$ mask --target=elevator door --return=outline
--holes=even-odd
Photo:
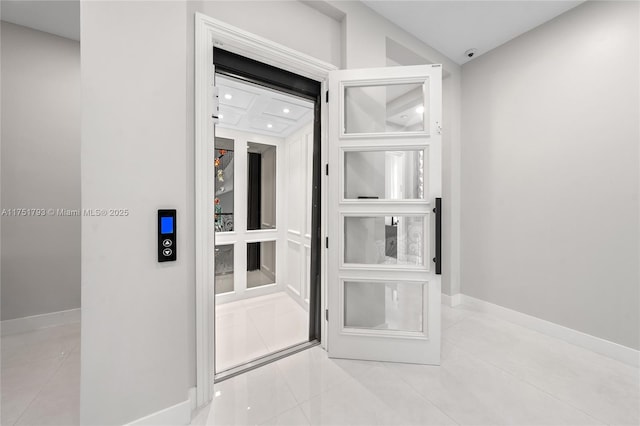
[[[329,92],[328,263],[328,351],[330,357],[427,364],[440,364],[440,276],[436,274],[433,260],[435,249],[435,199],[441,195],[441,65],[333,71],[329,78]]]

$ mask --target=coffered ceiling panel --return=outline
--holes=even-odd
[[[312,106],[304,106],[296,105],[292,103],[276,99],[272,99],[264,110],[264,113],[273,116],[288,120],[296,121],[300,119],[312,109]]]
[[[312,122],[314,117],[313,108],[313,103],[307,100],[227,76],[216,75],[216,85],[219,89],[220,117],[218,126],[284,138],[290,135],[305,125]]]

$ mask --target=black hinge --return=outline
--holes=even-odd
[[[325,240],[325,247],[328,249],[329,248],[328,237],[326,237]]]
[[[327,308],[325,311],[325,320],[328,321],[329,312]]]
[[[329,173],[329,166],[327,162],[325,169],[325,173],[328,177]]]
[[[328,104],[329,100],[329,91],[326,91],[326,101]]]

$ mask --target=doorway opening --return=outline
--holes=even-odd
[[[320,84],[313,80],[216,48],[214,52],[215,80],[219,101],[214,146],[214,247],[215,341],[214,380],[218,382],[320,343],[320,149]]]

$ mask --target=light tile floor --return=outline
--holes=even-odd
[[[308,313],[284,291],[273,294],[222,304],[216,306],[216,370],[219,372],[276,351],[308,340]]]
[[[453,309],[443,306],[443,342],[442,365],[438,367],[331,359],[318,347],[297,354],[215,385],[214,402],[196,413],[192,425],[308,425],[312,424],[339,425],[587,425],[595,424],[636,425],[640,423],[640,375],[638,369],[497,318],[460,307]],[[79,399],[79,325],[75,324],[2,337],[2,425],[78,425]]]
[[[640,375],[638,369],[531,330],[464,307],[451,308],[442,306],[443,340],[441,367],[329,359],[322,349],[316,347],[215,385],[213,402],[195,415],[192,425],[506,425],[640,425]]]
[[[1,425],[52,425],[63,426],[79,424],[80,390],[80,324],[76,323],[1,337]]]

